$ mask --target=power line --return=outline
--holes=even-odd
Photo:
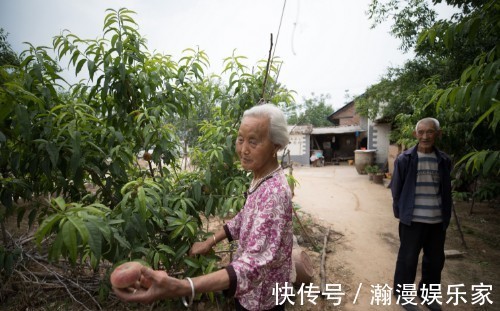
[[[280,19],[280,21],[277,33],[275,45],[273,53],[272,58],[274,58],[274,54],[275,54],[278,43],[279,36],[281,28],[283,18],[286,6],[286,0],[284,0],[282,11]]]
[[[296,28],[298,23],[300,8],[300,0],[298,0],[297,3],[297,10],[295,22],[293,24],[292,34],[291,41],[291,46],[292,52],[295,57],[296,54],[294,48],[294,41]]]
[[[286,6],[287,1],[285,0],[284,0],[278,29],[276,37],[276,41],[274,45],[274,49],[273,51],[273,46],[272,33],[271,36],[271,44],[269,56],[268,61],[266,67],[265,79],[264,80],[261,99],[258,104],[265,102],[265,91],[267,82],[267,78],[269,73],[269,69],[271,68],[278,42],[280,32],[284,14]],[[270,93],[271,97],[274,92],[274,86]],[[276,77],[275,82],[275,86],[277,85],[277,81],[278,77]]]

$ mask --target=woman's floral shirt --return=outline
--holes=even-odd
[[[253,192],[249,193],[243,209],[223,227],[229,240],[239,240],[237,250],[230,265],[226,268],[230,277],[230,288],[226,293],[230,295],[234,294],[242,306],[249,310],[267,310],[276,306],[276,289],[284,288],[286,281],[290,287],[290,274],[292,262],[291,256],[293,243],[292,212],[292,195],[283,170],[279,170],[262,183]]]

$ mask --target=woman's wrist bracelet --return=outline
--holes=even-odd
[[[216,238],[215,239],[215,234],[212,236],[214,241],[214,247],[217,243]]]
[[[186,277],[190,285],[191,289],[191,296],[189,300],[189,303],[187,302],[185,297],[182,297],[182,301],[185,307],[188,308],[192,305],[195,295],[195,290],[193,281],[188,277]]]

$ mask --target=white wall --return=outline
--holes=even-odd
[[[373,124],[372,140],[373,148],[377,150],[376,155],[375,162],[380,165],[385,165],[388,159],[389,147],[389,136],[391,128],[391,125],[386,123],[379,123],[377,124]]]
[[[289,139],[290,143],[287,147],[290,151],[290,156],[292,161],[299,164],[304,165],[309,165],[309,150],[310,146],[309,139],[309,135],[303,134],[290,134]]]
[[[289,143],[288,148],[290,151],[290,155],[293,156],[301,156],[305,154],[306,154],[306,135],[300,134],[293,134],[289,136],[290,144]]]

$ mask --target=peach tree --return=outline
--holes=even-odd
[[[244,57],[233,54],[224,61],[224,69],[220,76],[205,73],[210,67],[208,56],[202,50],[186,49],[178,62],[168,55],[148,52],[146,43],[132,17],[134,12],[126,9],[114,10],[109,9],[104,20],[103,37],[89,41],[67,31],[53,38],[52,47],[27,45],[19,66],[1,66],[0,71],[2,105],[0,109],[0,192],[1,204],[0,223],[4,224],[8,217],[16,217],[18,224],[27,218],[29,225],[38,224],[35,238],[38,244],[48,247],[48,258],[54,262],[64,257],[73,265],[88,264],[96,271],[104,261],[113,263],[141,257],[154,267],[189,275],[206,273],[214,269],[217,258],[213,255],[195,258],[185,256],[191,244],[205,234],[201,224],[204,217],[225,216],[240,210],[244,202],[243,195],[249,177],[240,167],[234,152],[236,129],[243,111],[258,102],[265,90],[268,101],[285,106],[293,100],[290,92],[274,79],[280,69],[275,65],[269,66],[268,83],[264,86],[267,73],[266,62],[260,62],[252,69],[243,64]],[[0,251],[0,266],[4,280],[15,267],[15,244],[4,235],[4,246]],[[192,169],[183,171],[180,166],[182,145],[180,136],[184,142],[189,138]],[[78,78],[84,76],[78,83],[70,84],[61,76],[61,63],[68,66]],[[137,157],[143,151],[144,157]]]

